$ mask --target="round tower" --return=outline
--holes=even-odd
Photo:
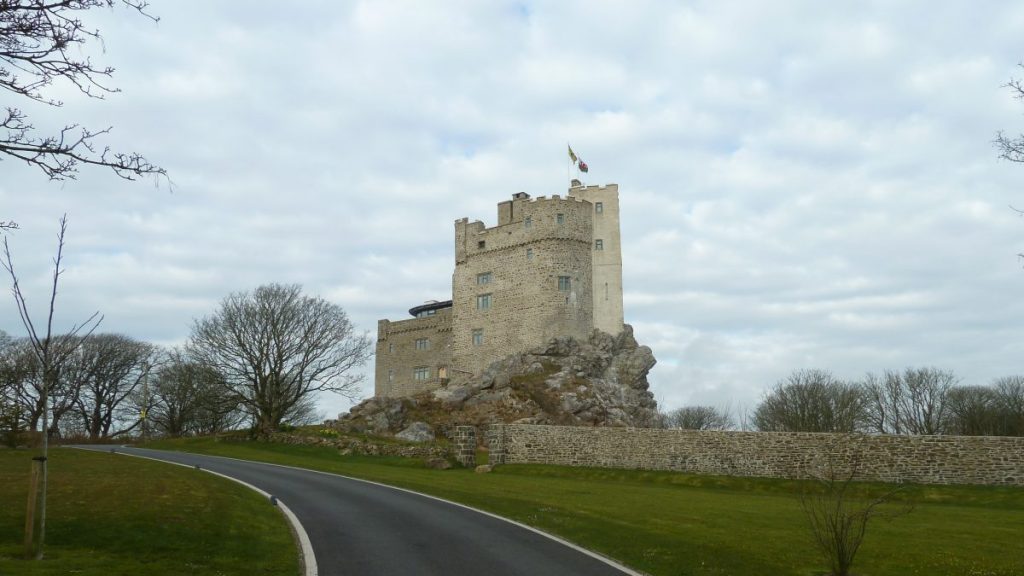
[[[587,200],[555,196],[532,199],[524,192],[498,205],[498,225],[488,229],[481,222],[462,219],[455,222],[456,264],[453,277],[452,370],[477,374],[493,362],[510,354],[527,350],[559,335],[587,339],[594,328],[593,247],[594,206]]]

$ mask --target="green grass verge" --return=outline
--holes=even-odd
[[[702,476],[673,473],[526,465],[502,465],[490,474],[476,474],[469,469],[429,470],[416,459],[343,456],[328,448],[247,442],[215,442],[206,438],[158,442],[151,446],[299,466],[384,482],[468,504],[543,529],[653,575],[781,575],[808,576],[822,574],[826,566],[814,547],[792,481]],[[915,575],[940,576],[1007,576],[1024,574],[1024,488],[910,486],[898,497],[914,501],[916,508],[910,515],[872,524],[853,570],[861,576]],[[870,492],[879,486],[864,485],[858,489]]]
[[[24,524],[32,453],[20,450],[0,450],[0,569],[0,575],[59,575],[96,576],[125,575],[175,576],[184,575],[299,575],[298,552],[284,516],[257,493],[226,479],[182,467],[127,456],[60,448],[50,451],[45,557],[40,561],[23,560]]]

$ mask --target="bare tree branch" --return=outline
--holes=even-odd
[[[1014,137],[1008,136],[1002,131],[998,131],[994,143],[999,152],[999,157],[1014,162],[1024,162],[1024,133]],[[1010,89],[1014,98],[1020,100],[1024,100],[1024,83],[1021,79],[1011,78],[1009,82],[1003,85],[1004,88]],[[1017,65],[1024,69],[1024,62]]]
[[[94,64],[88,56],[82,56],[82,48],[90,42],[102,43],[100,32],[86,27],[77,14],[90,9],[124,5],[153,20],[159,20],[146,12],[147,2],[140,0],[0,0],[0,87],[20,97],[58,107],[64,102],[46,96],[45,91],[57,79],[68,81],[86,96],[103,99],[106,94],[120,91],[105,84],[115,69]],[[52,180],[75,179],[79,163],[111,168],[118,176],[130,180],[147,175],[167,177],[166,170],[151,163],[138,153],[115,152],[96,144],[97,137],[109,133],[111,128],[92,130],[73,123],[67,125],[56,135],[36,136],[34,127],[19,108],[9,105],[0,116],[0,153],[25,162],[40,169]]]

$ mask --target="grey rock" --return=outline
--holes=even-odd
[[[468,398],[471,392],[470,388],[467,386],[457,386],[437,389],[432,392],[434,398],[440,400],[446,404],[457,404],[462,402]]]
[[[422,442],[434,440],[435,438],[432,428],[427,423],[418,421],[413,423],[395,435],[397,438],[414,442]]]

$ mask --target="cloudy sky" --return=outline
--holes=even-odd
[[[566,141],[590,164],[587,184],[620,184],[626,319],[660,361],[650,375],[653,393],[665,409],[702,402],[750,409],[767,387],[796,368],[826,368],[847,379],[895,367],[934,366],[955,371],[968,384],[1024,371],[1024,271],[1015,254],[1024,250],[1024,222],[1009,206],[1024,207],[1024,166],[998,160],[991,142],[998,129],[1024,132],[1024,105],[1001,86],[1022,71],[1024,4],[1013,2],[470,2],[229,2],[153,0],[157,24],[123,9],[88,12],[86,22],[103,33],[106,51],[89,53],[117,69],[113,83],[123,91],[97,102],[59,84],[48,94],[66,101],[60,110],[4,99],[25,109],[38,128],[51,130],[72,122],[115,129],[104,143],[121,150],[136,150],[169,170],[174,185],[121,181],[107,171],[83,168],[78,179],[59,184],[8,157],[0,161],[0,220],[15,219],[22,227],[9,238],[36,313],[40,315],[59,216],[68,213],[67,271],[61,285],[57,325],[64,328],[98,310],[106,316],[101,329],[167,345],[184,342],[195,318],[211,313],[224,295],[270,282],[295,283],[344,307],[359,328],[375,335],[377,318],[402,319],[413,304],[450,297],[454,219],[466,216],[495,225],[495,204],[518,191],[547,196],[566,191]],[[0,329],[20,335],[14,302],[0,305]],[[322,406],[332,415],[349,402],[328,396]]]

